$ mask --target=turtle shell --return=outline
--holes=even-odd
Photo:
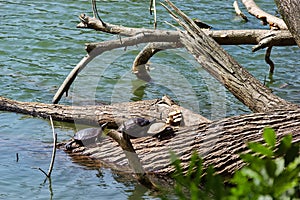
[[[161,122],[156,122],[158,123],[153,123],[149,128],[147,132],[148,134],[153,135],[157,134],[161,132],[166,128],[166,124]]]
[[[134,118],[126,121],[119,127],[118,131],[124,133],[125,133],[131,137],[131,138],[135,138],[147,136],[147,132],[151,124],[152,124],[156,121],[154,120],[152,120],[150,121],[144,118]]]
[[[85,141],[92,140],[96,141],[97,137],[101,135],[102,129],[100,128],[85,128],[87,129],[83,129],[79,131],[75,134],[74,139],[80,141],[84,142]]]
[[[150,127],[148,131],[148,134],[159,139],[160,140],[168,139],[174,136],[175,136],[173,128],[169,126],[165,123],[157,122],[159,123],[153,123]]]

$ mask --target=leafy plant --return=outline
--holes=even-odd
[[[230,186],[225,186],[222,176],[216,175],[212,166],[204,171],[203,168],[202,160],[197,153],[193,153],[186,173],[184,174],[184,170],[180,161],[173,153],[172,156],[172,162],[175,168],[173,178],[177,181],[174,189],[175,193],[179,199],[289,199],[293,197],[300,197],[300,168],[299,143],[292,144],[292,135],[285,136],[276,148],[276,135],[273,129],[266,127],[263,132],[264,144],[256,142],[249,142],[248,145],[250,152],[245,154],[240,155],[243,160],[247,165],[236,172],[233,177],[229,180]]]
[[[183,169],[181,165],[180,161],[173,153],[171,159],[176,170],[172,177],[176,180],[175,191],[176,195],[181,199],[188,199],[197,200],[200,196],[202,200],[203,199],[212,199],[214,196],[214,199],[220,199],[224,194],[225,190],[222,178],[218,175],[216,175],[214,169],[210,166],[206,171],[205,177],[203,170],[202,160],[196,152],[194,152],[191,157],[191,160],[186,174],[183,173]]]
[[[285,136],[280,142],[278,148],[276,148],[276,135],[274,130],[270,128],[265,128],[263,132],[263,137],[266,144],[262,144],[255,142],[248,143],[248,148],[252,151],[249,153],[241,155],[241,157],[248,165],[236,172],[230,182],[236,185],[231,190],[231,195],[238,198],[256,199],[261,198],[284,199],[290,197],[295,196],[297,189],[299,192],[300,174],[300,167],[299,144],[292,144],[292,136],[290,135]]]

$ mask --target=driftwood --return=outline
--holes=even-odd
[[[219,173],[231,174],[243,165],[237,154],[245,151],[245,142],[250,141],[262,141],[261,132],[266,125],[275,129],[279,138],[289,133],[293,133],[293,142],[299,142],[300,112],[298,106],[273,95],[271,91],[260,83],[232,58],[213,40],[194,24],[192,20],[176,9],[185,22],[181,20],[173,13],[174,17],[190,34],[180,31],[176,32],[182,44],[187,48],[204,67],[208,71],[246,105],[255,112],[264,112],[228,118],[212,122],[201,116],[179,106],[163,100],[153,100],[97,106],[86,106],[86,107],[36,103],[28,103],[15,101],[4,98],[0,99],[0,109],[28,114],[35,116],[46,117],[50,114],[54,119],[64,121],[72,121],[94,125],[100,125],[108,122],[110,128],[117,128],[123,121],[135,117],[141,117],[162,120],[173,110],[182,110],[184,123],[171,139],[161,140],[151,137],[132,139],[132,145],[139,157],[144,169],[148,172],[163,174],[170,174],[173,170],[169,159],[170,151],[175,152],[181,159],[186,170],[192,152],[196,151],[203,156],[205,165],[214,164]],[[118,169],[129,168],[128,161],[118,143],[109,137],[105,137],[97,147],[86,148],[78,155],[87,155],[91,158],[100,160],[110,167]]]

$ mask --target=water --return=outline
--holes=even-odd
[[[0,95],[21,101],[51,102],[52,98],[60,84],[73,67],[78,63],[85,54],[84,43],[114,39],[111,35],[75,28],[79,21],[77,17],[81,12],[91,14],[90,2],[86,0],[55,0],[42,1],[30,0],[22,1],[18,0],[0,1],[0,86]],[[113,173],[108,169],[100,168],[96,169],[88,167],[74,160],[62,151],[58,149],[50,188],[48,182],[44,182],[44,176],[37,168],[47,170],[50,160],[52,148],[52,131],[48,120],[41,119],[8,112],[0,112],[0,172],[0,199],[18,199],[22,198],[31,199],[88,199],[92,198],[103,199],[151,199],[155,197],[133,180]],[[80,75],[71,89],[69,97],[63,97],[60,103],[69,104],[92,104],[100,102],[118,102],[157,98],[166,93],[183,105],[211,119],[215,119],[250,112],[209,76],[184,50],[178,50],[161,52],[151,59],[150,68],[154,82],[150,84],[141,83],[129,72],[133,60],[138,51],[134,48],[127,48],[105,53],[90,63]],[[300,79],[296,72],[299,67],[299,47],[274,47],[271,56],[276,66],[273,78],[268,78],[268,67],[264,61],[264,51],[251,53],[251,46],[241,45],[223,47],[260,80],[265,82],[273,89],[274,93],[292,102],[299,103],[299,93]],[[216,29],[240,29],[263,28],[257,20],[250,16],[250,23],[245,23],[235,17],[230,1],[220,1],[212,3],[208,1],[187,1],[175,3],[192,17],[196,17],[210,24]],[[102,1],[99,5],[103,19],[107,22],[129,26],[151,28],[152,17],[148,13],[148,1]],[[55,130],[58,134],[59,141],[67,139],[74,134],[79,125],[55,122]],[[158,5],[158,28],[171,28],[162,21],[172,21],[162,7]],[[276,9],[272,0],[256,2],[274,15]],[[20,155],[18,160],[16,160],[16,154]],[[282,88],[283,83],[288,86]]]

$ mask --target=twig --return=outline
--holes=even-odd
[[[54,127],[51,115],[50,114],[50,118],[49,116],[50,120],[52,129],[53,137],[53,147],[51,160],[48,172],[47,174],[43,169],[39,168],[38,169],[43,172],[46,176],[48,178],[52,177],[51,176],[51,175],[53,168],[55,159],[56,151],[57,139],[57,135],[54,130]]]
[[[95,19],[96,17],[97,15],[97,17],[105,28],[106,25],[102,19],[100,17],[98,13],[97,7],[96,4],[96,0],[92,0],[92,5],[93,15]]]
[[[157,1],[153,0],[153,4],[154,18],[154,28],[155,30],[157,26],[157,22],[156,11],[156,2]]]
[[[150,6],[149,7],[150,15],[152,15],[152,10],[153,4],[153,0],[150,0]]]
[[[52,119],[51,114],[50,116],[50,120],[52,129],[53,137],[53,144],[54,142],[53,146],[52,155],[51,161],[48,172],[48,177],[52,176],[51,175],[54,164],[56,152],[57,139],[57,135],[54,130],[53,120]]]
[[[238,4],[237,0],[235,0],[233,4],[233,6],[235,10],[237,16],[239,16],[247,22],[248,22],[248,18],[247,17],[240,9],[238,5]]]

